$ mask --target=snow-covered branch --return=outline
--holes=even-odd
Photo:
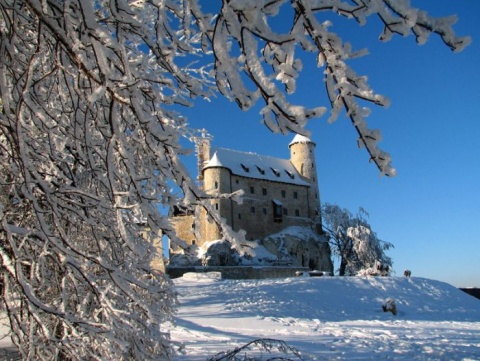
[[[369,129],[365,120],[370,111],[360,104],[388,105],[386,98],[375,93],[368,85],[364,76],[358,76],[345,60],[361,55],[331,31],[332,25],[317,20],[324,11],[349,17],[361,23],[374,14],[384,23],[383,39],[412,32],[421,44],[430,33],[438,34],[451,49],[461,50],[470,40],[456,37],[452,29],[453,19],[435,19],[410,7],[407,1],[361,0],[237,0],[218,2],[194,0],[139,1],[81,0],[0,0],[0,238],[0,252],[5,306],[8,311],[15,343],[20,346],[23,358],[54,359],[168,359],[173,351],[168,335],[164,333],[161,324],[172,317],[175,299],[169,280],[150,266],[153,259],[160,256],[153,244],[163,235],[178,240],[168,219],[157,210],[179,204],[201,204],[235,248],[245,244],[244,235],[232,232],[211,206],[211,200],[196,186],[181,161],[181,138],[191,138],[193,133],[180,111],[195,98],[211,98],[222,93],[245,110],[262,101],[262,121],[273,131],[306,133],[304,126],[311,119],[327,113],[320,92],[317,105],[309,108],[291,101],[302,73],[302,57],[310,54],[318,60],[318,74],[308,74],[325,80],[332,121],[344,110],[359,133],[359,144],[365,147],[382,174],[394,175],[389,156],[377,147],[381,132]],[[271,20],[287,12],[282,27]],[[142,214],[142,222],[135,221],[132,211]],[[220,9],[208,14],[202,7]],[[174,195],[172,187],[182,190]]]

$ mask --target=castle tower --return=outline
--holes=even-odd
[[[222,164],[215,153],[208,163],[205,166],[203,170],[203,181],[204,191],[208,194],[213,194],[232,193],[230,170]],[[228,199],[216,199],[213,204],[214,209],[218,211],[220,216],[226,220],[227,224],[232,224],[232,201]],[[205,222],[205,227],[203,231],[204,240],[213,240],[221,238],[221,233],[217,225],[213,221]]]
[[[200,189],[204,190],[204,178],[202,170],[210,159],[211,156],[210,151],[210,147],[211,137],[209,137],[203,133],[201,137],[195,139],[196,144],[197,164],[197,178],[198,184]]]
[[[321,226],[320,197],[317,176],[316,164],[314,151],[316,144],[307,137],[297,134],[289,144],[290,152],[290,160],[291,162],[303,178],[310,183],[310,188],[308,194],[308,200],[309,217],[315,220],[314,228],[318,233],[322,233]]]

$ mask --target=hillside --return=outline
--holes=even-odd
[[[184,343],[184,353],[176,357],[174,361],[205,361],[221,351],[232,350],[260,338],[280,339],[300,351],[304,360],[460,360],[465,361],[480,360],[480,301],[446,283],[420,278],[378,277],[308,277],[256,280],[220,280],[216,274],[187,274],[182,278],[175,280],[180,302],[176,325],[168,325],[173,341]],[[396,316],[382,311],[381,304],[389,297],[396,301],[398,312]],[[288,357],[293,360],[301,360],[291,353],[265,354],[252,351],[246,355],[278,356]],[[7,337],[0,340],[0,357],[10,343]],[[7,329],[3,326],[0,333],[7,334]]]
[[[302,358],[306,360],[350,360],[354,359],[371,360],[385,359],[404,360],[480,360],[480,301],[448,284],[442,282],[419,278],[380,277],[353,277],[345,278],[333,277],[273,279],[265,280],[223,280],[190,274],[183,278],[175,280],[181,300],[176,326],[171,329],[173,339],[186,343],[185,353],[177,360],[204,360],[223,350],[233,349],[257,338],[268,338],[281,339],[302,352]],[[386,298],[394,298],[399,312],[396,316],[382,311],[381,305]]]

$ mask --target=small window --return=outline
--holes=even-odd
[[[255,193],[255,190],[253,186],[250,186],[250,193],[253,194]]]
[[[235,182],[237,184],[239,184],[239,180],[237,178]]]
[[[285,190],[281,190],[281,194],[282,198],[285,198],[286,196],[286,191]]]
[[[286,216],[288,215],[288,211],[287,208],[283,208],[283,215]]]
[[[241,166],[244,171],[248,173],[249,171],[249,167],[248,167],[242,163],[241,162]]]
[[[267,209],[265,208],[263,208],[263,214],[266,215],[267,215]]]
[[[261,168],[258,166],[257,165],[257,170],[258,170],[260,174],[264,175],[265,174],[265,170]]]
[[[254,206],[252,206],[251,208],[251,212],[253,215],[256,211]]]
[[[294,199],[298,199],[298,192],[296,191],[293,192],[293,197]]]
[[[216,188],[214,189],[218,189],[219,183],[218,185],[218,181],[215,181],[214,187]]]
[[[215,203],[215,210],[218,210],[219,208],[219,207],[218,203]]]
[[[191,242],[192,245],[195,245],[196,243],[195,239],[194,241],[193,239]]]
[[[242,213],[238,213],[238,219],[241,220],[242,219],[241,214]]]
[[[277,169],[271,168],[270,168],[274,174],[275,176],[280,177],[280,173]]]
[[[300,212],[297,208],[295,211],[295,216],[298,217],[300,216]]]
[[[265,197],[267,194],[267,189],[266,188],[262,188],[262,193]]]
[[[293,179],[295,178],[294,174],[287,170],[285,170],[285,171],[290,178]]]

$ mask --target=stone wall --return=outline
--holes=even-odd
[[[278,278],[296,277],[298,272],[308,273],[310,269],[303,267],[292,267],[270,266],[268,267],[250,266],[214,267],[208,266],[210,267],[167,267],[166,272],[170,278],[178,278],[183,276],[183,274],[190,272],[220,272],[223,279],[255,279]]]

